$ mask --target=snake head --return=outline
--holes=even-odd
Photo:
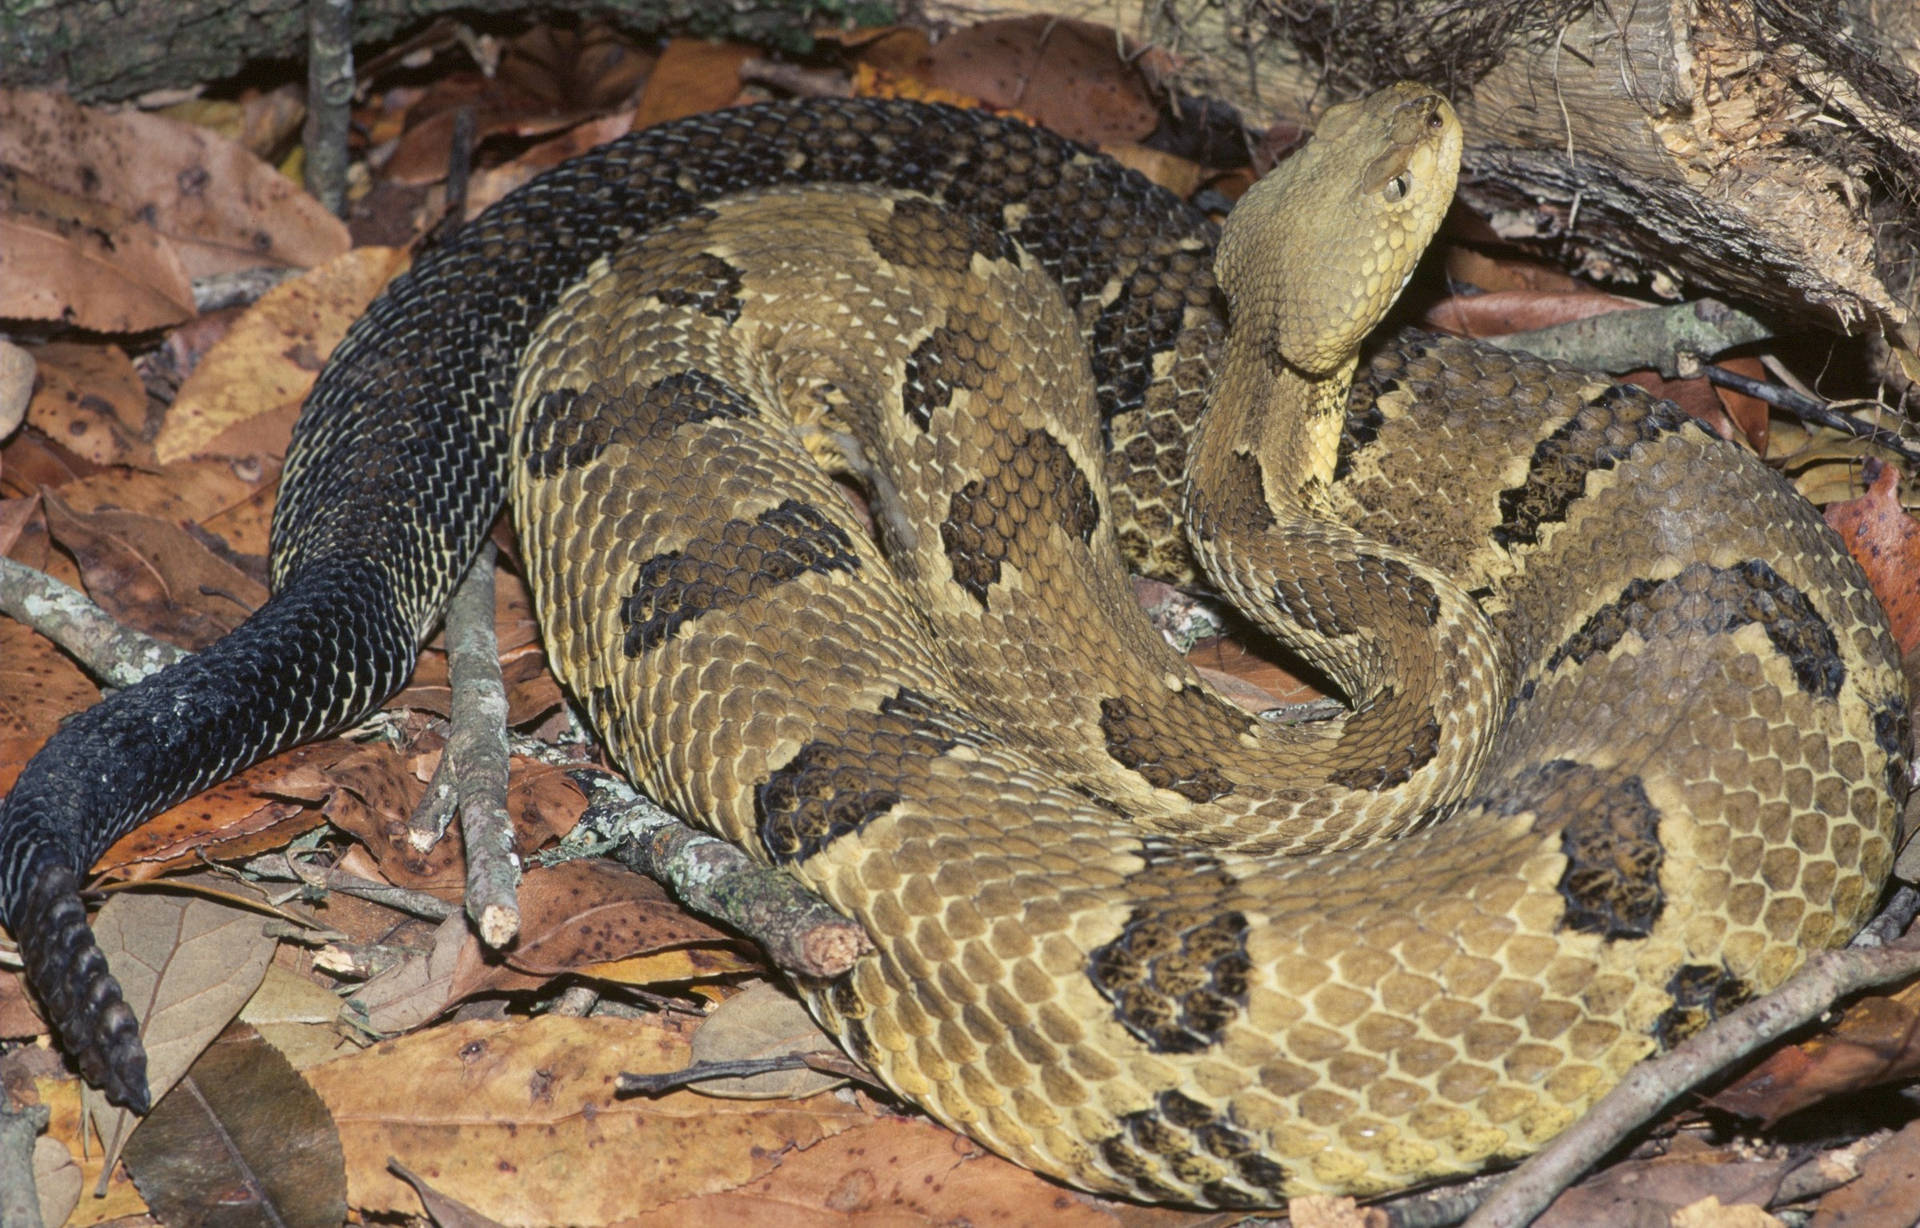
[[[1255,329],[1261,346],[1308,375],[1327,375],[1351,359],[1365,335],[1379,322],[1407,281],[1450,205],[1457,177],[1463,132],[1448,100],[1427,87],[1403,81],[1367,97],[1328,109],[1311,141],[1243,195],[1226,222],[1216,261],[1216,275],[1228,298],[1234,330]]]

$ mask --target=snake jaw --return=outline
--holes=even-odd
[[[30,877],[27,889],[8,919],[25,961],[27,979],[40,997],[51,1023],[77,1062],[85,1081],[100,1088],[111,1102],[143,1115],[150,1108],[147,1063],[138,1023],[89,928],[75,872],[63,864],[45,861]]]
[[[1257,344],[1306,377],[1324,379],[1351,361],[1361,341],[1381,320],[1410,277],[1448,210],[1455,189],[1463,137],[1458,117],[1445,98],[1425,86],[1404,81],[1365,98],[1329,109],[1311,141],[1253,186],[1236,205],[1223,229],[1214,268],[1230,305],[1231,329],[1260,338]]]

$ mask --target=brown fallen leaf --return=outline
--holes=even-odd
[[[455,1001],[482,992],[539,987],[555,976],[600,964],[673,948],[733,946],[738,940],[687,913],[650,879],[609,861],[583,859],[527,869],[518,893],[521,917],[520,938],[511,951],[503,954],[486,951],[475,937],[464,947],[449,990]],[[741,962],[729,959],[719,970],[737,972]]]
[[[94,864],[95,873],[120,878],[147,879],[169,868],[215,859],[234,861],[285,846],[292,838],[319,825],[324,819],[318,808],[274,797],[267,787],[290,771],[306,767],[321,772],[354,750],[350,743],[331,740],[305,744],[266,760],[165,811],[120,839]]]
[[[1920,986],[1909,986],[1892,994],[1870,996],[1850,1005],[1830,1029],[1800,1044],[1778,1048],[1707,1102],[1714,1107],[1768,1124],[1836,1095],[1910,1078],[1920,1070]]]
[[[883,1228],[961,1224],[1045,1225],[1049,1228],[1225,1228],[1242,1220],[1243,1215],[1196,1212],[1109,1201],[1067,1189],[980,1148],[970,1140],[926,1120],[876,1112],[809,1146],[784,1151],[764,1175],[692,1201],[661,1207],[638,1208],[622,1228],[684,1228],[688,1225],[778,1224],[783,1228]]]
[[[759,49],[746,44],[687,38],[671,39],[653,67],[640,96],[631,126],[636,130],[673,120],[730,106],[740,91],[739,66],[760,53]]]
[[[1668,1224],[1679,1211],[1712,1197],[1728,1210],[1743,1204],[1762,1211],[1772,1200],[1784,1176],[1799,1163],[1799,1158],[1758,1159],[1729,1150],[1676,1150],[1675,1154],[1620,1162],[1561,1194],[1534,1223],[1535,1228],[1590,1228],[1594,1225]]]
[[[1868,461],[1868,490],[1857,498],[1828,505],[1824,518],[1841,536],[1866,573],[1875,594],[1887,612],[1902,656],[1909,655],[1920,641],[1920,587],[1914,580],[1920,573],[1920,524],[1902,508],[1898,495],[1899,472],[1892,466],[1872,467],[1876,462]]]
[[[835,1041],[822,1031],[803,1005],[781,987],[769,981],[755,981],[715,1006],[691,1039],[692,1062],[735,1061],[815,1053],[840,1054]],[[690,1089],[704,1095],[737,1099],[798,1099],[828,1090],[846,1081],[838,1076],[805,1067],[738,1078],[710,1079],[690,1085]]]
[[[1900,1131],[1865,1157],[1858,1178],[1827,1193],[1820,1200],[1808,1228],[1910,1228],[1920,1210],[1920,1121],[1909,1121]]]
[[[206,1047],[225,1028],[260,984],[278,942],[264,934],[261,914],[198,896],[139,891],[115,894],[94,918],[93,931],[127,1002],[141,1022],[141,1038],[147,1053],[149,1088],[155,1102],[164,1097]],[[129,1111],[101,1103],[89,1115],[112,1158],[137,1120]]]
[[[418,1193],[423,1207],[437,1228],[501,1228],[498,1222],[480,1214],[467,1205],[440,1192],[423,1178],[395,1160],[389,1163],[391,1171],[411,1186]]]
[[[39,386],[27,408],[27,423],[97,464],[152,468],[157,463],[151,445],[146,438],[148,396],[130,360],[120,347],[54,343],[39,347],[33,352],[40,374]]]
[[[379,290],[408,264],[408,254],[398,249],[365,246],[346,253],[307,274],[277,286],[262,297],[206,355],[181,386],[153,446],[162,464],[193,456],[238,423],[294,405],[303,400],[329,353]]]
[[[0,787],[9,786],[24,759],[51,735],[67,715],[98,701],[99,691],[64,653],[43,637],[11,619],[0,619]]]
[[[136,512],[102,510],[81,515],[51,490],[43,496],[50,532],[79,562],[89,596],[114,617],[182,647],[198,650],[232,629],[267,598],[266,586],[214,553],[179,525]]]
[[[676,1224],[691,1224],[684,1201],[744,1186],[827,1138],[870,1121],[866,1112],[829,1094],[798,1102],[719,1101],[682,1091],[655,1098],[616,1099],[612,1091],[621,1072],[664,1073],[685,1067],[691,1022],[659,1014],[632,1020],[557,1017],[464,1022],[431,1028],[310,1069],[305,1073],[335,1117],[346,1156],[350,1204],[364,1215],[409,1211],[417,1205],[412,1191],[388,1171],[389,1158],[398,1160],[478,1212],[506,1225],[605,1224],[675,1204]]]
[[[505,195],[547,169],[634,130],[636,112],[630,108],[571,126],[553,138],[535,145],[511,161],[474,172],[469,182],[465,216],[470,220]]]
[[[347,1006],[367,1032],[385,1037],[410,1032],[436,1019],[458,1000],[453,991],[453,979],[470,936],[466,916],[456,911],[436,927],[426,949],[413,952],[400,962],[368,980],[348,997]]]
[[[252,1028],[237,1023],[221,1034],[131,1134],[123,1155],[127,1169],[155,1217],[164,1223],[201,1223],[209,1207],[220,1207],[218,1223],[266,1223],[295,1228],[336,1228],[346,1216],[346,1182],[339,1138],[317,1094]]]
[[[270,264],[303,267],[319,264],[347,250],[346,227],[296,185],[237,144],[192,125],[132,110],[110,111],[82,106],[61,94],[0,89],[0,161],[69,194],[94,200],[145,221],[171,241],[190,278]]]
[[[189,275],[172,244],[141,222],[14,174],[0,176],[0,317],[59,322],[102,333],[140,333],[190,319],[195,312]]]
[[[66,1228],[84,1228],[147,1214],[147,1207],[123,1169],[105,1160],[99,1143],[90,1139],[83,1145],[83,1132],[87,1131],[82,1083],[76,1078],[63,1076],[59,1078],[40,1078],[33,1081],[37,1099],[51,1110],[45,1137],[60,1142],[69,1153],[69,1159],[80,1168],[85,1195],[64,1224]],[[104,1198],[96,1194],[104,1186]]]
[[[1092,143],[1139,142],[1158,125],[1158,109],[1122,38],[1110,27],[1065,17],[1037,15],[986,21],[960,30],[938,41],[913,71],[933,87],[975,97],[994,107],[1013,109],[1066,136]]]

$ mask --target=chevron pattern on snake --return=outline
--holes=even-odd
[[[507,485],[553,660],[627,770],[655,796],[804,880],[866,926],[878,949],[840,981],[800,986],[824,1024],[902,1095],[1007,1156],[1085,1188],[1153,1200],[1257,1208],[1309,1190],[1377,1193],[1524,1154],[1561,1129],[1637,1062],[1846,937],[1875,904],[1906,776],[1907,702],[1882,615],[1837,540],[1783,480],[1666,404],[1566,368],[1433,336],[1396,337],[1352,380],[1357,345],[1400,287],[1450,197],[1459,128],[1444,100],[1408,85],[1328,113],[1309,148],[1241,203],[1220,249],[1206,219],[1091,153],[1016,123],[909,104],[826,102],[746,109],[644,132],[530,185],[395,283],[330,364],[304,415],[276,519],[277,624],[239,645],[257,695],[220,700],[195,738],[194,782],[362,709],[397,682]],[[127,753],[125,731],[222,675],[219,644],[202,674],[127,692],[33,764],[0,817],[0,889],[35,983],[91,1077],[133,1087],[138,1047],[72,898],[74,877],[118,831],[188,784],[122,785],[109,818],[47,800]],[[1161,576],[1211,579],[1332,677],[1353,706],[1341,719],[1286,726],[1252,719],[1211,694],[1133,608],[1121,558]],[[341,585],[363,611],[343,630],[315,613]],[[285,677],[261,645],[310,653]],[[840,491],[861,486],[872,529]]]

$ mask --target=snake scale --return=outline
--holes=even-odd
[[[322,373],[296,429],[273,524],[274,596],[227,640],[72,720],[27,767],[0,814],[0,902],[37,991],[86,1076],[137,1107],[148,1095],[136,1025],[86,928],[78,877],[119,833],[253,759],[353,720],[394,691],[508,492],[554,664],[629,773],[661,800],[802,879],[866,927],[878,948],[841,979],[799,986],[823,1024],[902,1096],[1008,1157],[1087,1189],[1150,1200],[1261,1208],[1307,1191],[1377,1193],[1527,1153],[1574,1119],[1633,1064],[1844,939],[1872,908],[1889,867],[1908,738],[1907,700],[1883,616],[1839,542],[1781,478],[1665,403],[1568,368],[1432,335],[1396,336],[1356,375],[1356,349],[1403,284],[1451,197],[1461,133],[1444,99],[1408,85],[1329,111],[1314,140],[1244,198],[1220,236],[1201,214],[1102,157],[1024,124],[930,105],[837,100],[747,107],[639,132],[538,178],[416,261],[353,328]],[[1144,622],[1120,556],[1154,575],[1211,582],[1326,672],[1351,705],[1336,719],[1271,724],[1219,700]],[[871,531],[835,479],[867,494]]]

